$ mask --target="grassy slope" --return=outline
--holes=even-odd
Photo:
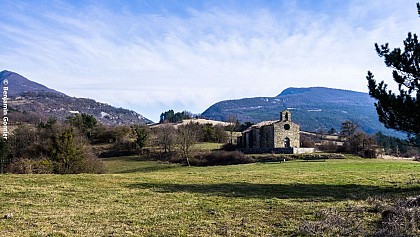
[[[368,197],[386,196],[387,198],[408,196],[420,193],[420,163],[406,161],[350,159],[346,160],[332,160],[324,162],[295,162],[256,164],[218,167],[185,167],[148,161],[141,161],[127,157],[119,159],[107,159],[106,164],[111,174],[95,175],[2,175],[0,187],[0,214],[13,213],[13,217],[8,219],[0,219],[0,236],[180,236],[241,236],[291,235],[299,223],[313,218],[317,210],[333,207],[345,210],[347,205],[367,206]],[[366,225],[373,226],[379,217],[378,213],[367,213],[359,218],[364,218]]]

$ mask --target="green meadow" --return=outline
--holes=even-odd
[[[105,158],[107,174],[53,175],[14,175],[8,174],[0,176],[0,236],[294,236],[302,235],[298,230],[303,224],[315,220],[323,211],[334,209],[359,223],[365,230],[374,232],[381,216],[380,212],[371,211],[378,199],[385,205],[397,199],[413,196],[420,193],[420,163],[411,161],[371,159],[363,159],[352,157],[340,160],[312,161],[291,161],[276,163],[260,163],[241,165],[205,167],[187,167],[175,164],[141,160],[137,157]],[[359,213],[352,210],[364,210]]]

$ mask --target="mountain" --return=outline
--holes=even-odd
[[[152,123],[152,121],[133,111],[121,108],[116,108],[108,104],[97,102],[91,99],[71,97],[40,84],[32,81],[16,73],[8,71],[0,71],[0,80],[3,86],[3,81],[8,80],[8,108],[12,117],[19,118],[32,118],[32,120],[38,119],[45,119],[49,117],[54,117],[62,121],[71,114],[78,113],[84,113],[92,115],[99,121],[105,124],[111,125],[124,124],[141,124]]]
[[[47,87],[38,83],[31,81],[20,75],[16,73],[4,70],[0,72],[0,80],[2,81],[5,79],[9,80],[8,81],[8,87],[12,89],[8,92],[8,96],[16,96],[26,92],[44,92],[60,94],[65,95],[61,93]]]
[[[310,88],[288,88],[275,97],[261,97],[222,101],[210,106],[207,110],[202,113],[203,117],[216,120],[222,120],[226,121],[229,115],[236,115],[239,121],[244,122],[248,121],[254,123],[267,120],[274,120],[279,118],[279,112],[285,109],[292,111],[292,119],[301,126],[301,130],[310,131],[327,131],[333,128],[338,131],[341,129],[341,123],[347,119],[356,123],[366,132],[372,134],[380,131],[387,135],[401,137],[405,137],[405,134],[397,131],[385,128],[379,121],[374,104],[375,100],[366,93],[344,90],[319,87],[312,87]]]

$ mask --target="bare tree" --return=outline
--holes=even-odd
[[[20,158],[26,156],[26,155],[32,153],[28,151],[31,151],[34,147],[34,143],[35,145],[38,141],[37,142],[38,138],[36,135],[36,130],[37,129],[32,126],[26,125],[20,125],[13,131],[13,135],[8,139],[8,144],[10,153],[12,157],[16,158]]]
[[[189,158],[190,154],[190,147],[197,142],[198,134],[196,127],[194,124],[190,123],[189,124],[183,125],[178,127],[178,143],[180,146],[183,155],[187,162],[188,166],[190,166]]]
[[[358,129],[359,128],[357,124],[351,121],[347,120],[343,122],[342,125],[341,131],[339,135],[340,135],[340,137],[347,139],[355,134]]]
[[[223,126],[219,124],[214,126],[214,138],[215,142],[222,143],[226,142],[228,139],[228,137],[225,130]]]
[[[228,130],[230,135],[229,139],[229,143],[233,144],[233,135],[236,127],[238,123],[238,120],[236,115],[232,115],[232,114],[228,116],[228,121],[229,125],[227,127]]]
[[[173,144],[175,143],[176,137],[176,130],[172,125],[168,124],[163,124],[157,128],[156,129],[156,142],[159,146],[163,147],[165,153],[171,153]]]
[[[340,134],[340,136],[346,140],[344,146],[345,144],[345,149],[350,152],[355,154],[366,153],[366,151],[370,151],[373,150],[373,146],[375,145],[375,140],[373,136],[370,136],[360,129],[358,125],[355,123],[351,121],[346,121],[342,123],[342,128]]]

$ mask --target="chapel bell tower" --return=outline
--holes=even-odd
[[[289,122],[293,121],[291,119],[291,115],[290,111],[286,110],[285,110],[281,112],[280,113],[280,121],[285,122]]]

